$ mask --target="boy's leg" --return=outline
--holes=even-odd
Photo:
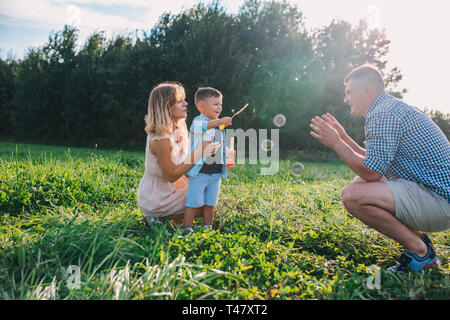
[[[190,177],[188,185],[188,191],[186,201],[184,216],[184,226],[191,229],[194,218],[202,214],[202,208],[205,204],[205,200],[204,196],[205,190],[208,180],[208,175],[200,174],[195,177]]]
[[[204,207],[196,208],[185,207],[184,218],[184,227],[192,227],[193,221],[195,217],[201,217],[202,215],[202,208]]]
[[[212,226],[213,221],[219,194],[220,193],[221,179],[220,174],[212,174],[210,180],[210,182],[207,186],[205,190],[205,205],[203,209],[203,226]]]
[[[203,225],[212,225],[214,219],[214,215],[216,207],[217,206],[211,206],[205,205],[203,208]]]

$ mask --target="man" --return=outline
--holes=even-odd
[[[335,151],[358,176],[348,185],[344,187],[341,193],[343,203],[348,212],[364,223],[400,243],[405,249],[398,263],[387,270],[404,272],[410,269],[417,272],[434,265],[440,265],[431,241],[428,236],[420,231],[433,232],[442,231],[450,228],[450,144],[446,137],[433,121],[421,111],[393,97],[385,92],[384,83],[380,72],[374,66],[364,65],[350,72],[345,79],[345,103],[350,105],[352,115],[365,116],[365,150],[347,135],[344,129],[332,115],[328,114],[312,119],[310,126],[313,130],[311,135]]]

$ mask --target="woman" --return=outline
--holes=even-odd
[[[189,139],[185,120],[187,116],[187,103],[185,99],[185,91],[182,85],[178,83],[161,83],[151,90],[148,106],[148,113],[145,118],[147,137],[145,153],[145,171],[138,188],[137,195],[137,201],[145,219],[150,223],[170,219],[181,224],[183,219],[184,209],[187,194],[188,180],[184,175],[202,156],[213,155],[219,147],[219,143],[205,142],[188,156],[189,144]]]

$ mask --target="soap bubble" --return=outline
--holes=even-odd
[[[271,151],[274,145],[274,143],[269,139],[267,139],[262,142],[261,147],[264,151],[269,152],[267,151]]]
[[[295,163],[291,165],[290,172],[293,175],[298,177],[302,175],[304,171],[304,166],[303,164],[299,162],[295,162]]]
[[[283,126],[286,122],[286,118],[283,114],[280,114],[276,115],[273,119],[273,123],[278,127],[279,127]]]

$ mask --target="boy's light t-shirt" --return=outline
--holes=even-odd
[[[217,151],[215,156],[210,156],[206,157],[202,167],[198,173],[213,174],[221,173],[223,169],[222,150],[222,143],[221,145]],[[221,141],[221,131],[217,129],[211,129],[214,131],[214,135],[212,139],[209,137],[203,139],[203,141],[211,140],[214,141]]]
[[[194,118],[190,128],[190,153],[191,153],[204,141],[208,141],[213,140],[220,143],[220,147],[216,155],[215,159],[219,159],[223,163],[226,158],[226,154],[225,133],[223,130],[219,131],[220,137],[216,133],[217,129],[213,128],[208,130],[208,123],[210,119],[201,113],[200,115]],[[194,164],[194,166],[185,174],[189,177],[193,177],[198,175],[204,164],[206,159],[207,158],[203,157]],[[226,166],[223,164],[221,173],[222,173],[221,177],[226,177],[227,173]]]

